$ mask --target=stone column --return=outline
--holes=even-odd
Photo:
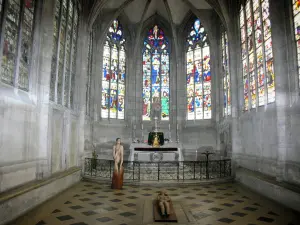
[[[289,98],[289,88],[288,77],[292,74],[287,74],[289,61],[287,57],[289,55],[288,52],[287,40],[285,19],[286,21],[285,13],[283,9],[285,9],[285,0],[281,0],[279,1],[270,1],[270,17],[272,29],[273,52],[274,60],[275,82],[276,99],[277,125],[277,169],[276,178],[279,182],[285,180],[286,174],[285,166],[286,160],[286,155],[288,150],[292,149],[291,144],[291,128],[289,112],[290,99]]]
[[[237,154],[242,152],[241,141],[239,123],[239,116],[241,105],[241,99],[243,98],[243,94],[242,87],[243,89],[241,78],[241,67],[240,63],[241,53],[239,36],[238,23],[238,13],[236,16],[232,15],[229,22],[227,26],[227,31],[229,46],[228,45],[229,57],[229,66],[231,78],[231,92],[232,114],[232,136],[231,134],[232,140],[232,173],[234,176],[237,162]]]
[[[55,5],[55,1],[38,1],[38,8],[42,7],[42,11],[40,15],[38,13],[38,17],[37,21],[40,21],[40,24],[37,24],[36,29],[35,37],[37,41],[34,46],[33,51],[33,73],[38,72],[36,89],[37,91],[37,109],[38,131],[39,138],[38,139],[38,147],[37,158],[39,158],[37,166],[36,177],[37,179],[41,179],[47,177],[51,175],[51,150],[48,146],[48,139],[50,141],[51,129],[49,129],[49,101],[51,69],[53,38],[53,20]]]
[[[74,99],[75,109],[78,116],[77,136],[78,138],[77,147],[76,151],[78,151],[78,156],[79,156],[77,164],[82,164],[84,161],[84,137],[85,119],[86,89],[87,76],[88,66],[87,57],[88,59],[88,50],[89,36],[86,13],[86,11],[83,11],[78,27],[77,51],[76,65],[75,84],[75,94]]]

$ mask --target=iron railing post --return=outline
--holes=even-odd
[[[109,166],[110,170],[110,180],[112,178],[111,173],[111,161],[112,163],[111,159],[109,162],[110,168]]]
[[[206,164],[206,178],[208,181],[209,177],[208,164],[208,159],[207,157]]]
[[[133,161],[133,182],[134,180],[134,175],[135,163]]]
[[[140,162],[138,162],[139,168],[139,178],[138,176],[139,179],[138,180],[140,181]]]
[[[184,161],[183,164],[183,182],[185,178],[184,177]]]
[[[179,162],[177,162],[177,181],[179,181]]]
[[[92,165],[93,167],[92,163],[92,159],[89,159],[90,163],[90,167],[91,175],[92,177]]]
[[[195,161],[193,162],[194,166],[194,175],[193,173],[194,177],[193,175],[195,181],[195,164],[196,162]]]
[[[220,179],[222,176],[222,168],[221,170],[222,166],[222,160],[219,161],[220,173]]]
[[[158,180],[159,182],[160,170],[160,162],[158,162]]]

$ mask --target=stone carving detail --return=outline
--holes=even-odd
[[[153,153],[150,155],[152,163],[153,162],[159,162],[163,160],[163,154],[161,153],[156,153],[158,152],[154,153]]]
[[[138,161],[138,153],[134,153],[134,161]]]
[[[179,159],[179,154],[177,153],[175,153],[175,161],[178,161]]]
[[[223,143],[224,147],[225,157],[228,151],[231,151],[232,147],[231,132],[231,119],[227,119],[227,118],[217,124],[217,128],[218,132],[221,136],[222,138],[221,142]]]

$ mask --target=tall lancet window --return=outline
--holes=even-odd
[[[38,2],[34,0],[28,0],[24,1],[18,0],[1,0],[0,5],[1,29],[0,33],[1,39],[0,52],[0,81],[8,84],[20,89],[27,91],[29,90],[29,84],[31,69],[34,26],[35,17],[37,10],[36,3]]]
[[[231,115],[231,91],[230,80],[229,65],[228,42],[227,33],[225,30],[222,34],[221,45],[222,43],[222,63],[223,83],[223,91],[224,97],[223,102],[224,100],[223,107],[223,116],[226,116]]]
[[[75,81],[76,67],[76,59],[78,30],[79,18],[79,12],[77,2],[72,0],[56,0],[55,7],[54,22],[53,20],[54,27],[52,53],[51,73],[50,88],[50,100],[56,103],[70,108],[74,107],[73,101]]]
[[[103,65],[102,88],[102,95],[101,116],[102,118],[119,119],[124,119],[124,109],[125,87],[126,60],[125,49],[125,40],[123,36],[123,30],[121,25],[118,20],[114,20],[108,32],[103,51]]]
[[[158,107],[161,111],[161,120],[169,120],[169,99],[170,95],[169,90],[169,46],[168,41],[164,34],[163,30],[156,25],[149,30],[147,36],[144,41],[143,54],[143,95],[142,93],[143,101],[143,120],[151,120],[151,107]]]
[[[241,45],[242,53],[243,78],[244,90],[244,109],[245,111],[251,108],[255,108],[275,101],[275,76],[273,66],[272,40],[271,35],[271,25],[269,17],[269,0],[252,0],[254,1],[247,0],[245,7],[241,6],[240,17]]]
[[[300,0],[292,0],[293,4],[293,8],[294,22],[294,31],[296,44],[297,54],[297,62],[298,68],[299,86],[300,88]]]
[[[211,119],[211,82],[210,59],[210,49],[207,34],[204,28],[199,19],[196,19],[192,25],[189,31],[187,41],[186,63],[187,63],[186,67],[187,99],[187,119],[192,120]]]

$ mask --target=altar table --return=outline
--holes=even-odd
[[[166,143],[162,146],[157,148],[158,147],[153,147],[147,144],[141,143],[132,143],[130,146],[130,150],[129,161],[141,161],[148,162],[169,161],[183,161],[183,158],[181,150],[182,148],[181,144],[175,143]]]

